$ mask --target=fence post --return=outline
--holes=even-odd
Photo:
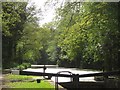
[[[79,88],[79,74],[73,74],[73,82],[74,88]]]

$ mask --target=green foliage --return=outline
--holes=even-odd
[[[17,63],[16,58],[16,48],[17,42],[20,38],[21,37],[24,26],[24,24],[26,21],[27,20],[26,15],[26,9],[27,3],[23,2],[24,3],[16,2],[2,2],[2,45],[3,43],[2,51],[3,55],[2,53],[3,57],[2,55],[3,64],[3,68],[7,67],[5,68],[7,68],[13,64],[11,63],[16,61]],[[8,62],[11,61],[10,63]]]
[[[57,29],[60,35],[58,35],[59,38],[58,45],[61,49],[61,52],[66,52],[65,56],[68,57],[68,62],[73,62],[73,64],[76,63],[75,66],[86,68],[86,66],[89,68],[97,66],[96,68],[108,70],[112,70],[116,68],[116,70],[119,66],[114,63],[120,62],[118,61],[118,57],[115,55],[118,55],[119,45],[118,43],[120,39],[118,33],[120,33],[118,27],[118,3],[113,3],[99,2],[91,2],[77,3],[71,2],[73,3],[68,2],[70,3],[66,3],[64,7],[58,9],[58,14],[61,19],[59,22],[60,23]],[[62,59],[61,62],[63,61],[63,58],[60,59]],[[64,58],[64,55],[60,55],[63,56]],[[106,45],[107,43],[107,47]]]
[[[19,35],[17,33],[18,31],[20,35],[21,31],[22,26],[19,26],[17,25],[25,22],[24,21],[26,18],[25,13],[27,12],[25,11],[27,3],[19,3],[15,2],[17,3],[13,2],[3,2],[2,5],[2,14],[3,12],[2,17],[2,25],[3,31],[2,32],[4,36],[14,36],[15,34]],[[19,27],[19,30],[15,30],[17,26],[17,29]]]
[[[46,24],[42,27],[39,26],[37,22],[37,17],[34,16],[39,12],[35,12],[35,7],[33,6],[29,7],[31,8],[26,9],[26,3],[20,3],[22,4],[17,3],[13,5],[13,3],[3,3],[3,45],[3,51],[4,49],[3,56],[3,62],[9,60],[18,61],[15,63],[19,63],[19,68],[24,68],[24,65],[20,65],[24,62],[34,63],[41,64],[58,64],[64,66],[76,67],[83,68],[88,68],[103,69],[108,71],[120,69],[119,65],[120,63],[119,59],[120,47],[120,36],[118,16],[119,18],[120,16],[118,13],[119,7],[118,3],[102,2],[65,2],[63,6],[57,9],[56,10],[57,15],[56,16],[56,20],[50,23]],[[16,9],[18,12],[20,13],[16,13]]]
[[[16,68],[20,70],[26,69],[32,66],[31,65],[30,63],[24,63],[22,64],[17,66]]]
[[[46,53],[46,49],[47,49],[50,38],[50,30],[46,28],[37,27],[39,26],[35,23],[29,23],[27,24],[26,25],[24,29],[23,34],[23,35],[19,41],[17,47],[18,54],[21,53],[21,57],[25,60],[30,60],[27,62],[31,62],[29,61],[34,62],[35,60],[39,60],[37,59],[42,58],[42,53],[39,51],[45,51]]]
[[[29,3],[23,2],[3,2],[2,5],[2,40],[3,38],[2,42],[3,50],[2,48],[3,54],[2,58],[3,62],[3,68],[5,68],[14,67],[13,63],[18,64],[22,64],[25,58],[25,62],[32,62],[34,58],[32,57],[35,57],[36,51],[30,50],[26,52],[27,51],[24,51],[23,47],[25,42],[21,42],[21,38],[22,40],[24,35],[25,36],[25,34],[26,30],[30,29],[34,29],[36,27],[38,27],[37,20],[38,19],[35,15],[39,12],[37,11],[35,11],[35,6],[33,5],[29,7],[26,5]],[[30,25],[34,26],[32,27],[34,28],[27,28],[29,24]],[[30,35],[32,36],[32,32],[29,33],[31,33]],[[26,36],[28,39],[29,37]],[[34,40],[31,41],[34,42]],[[26,38],[25,40],[27,41]],[[36,50],[38,47],[37,45],[37,47]],[[30,46],[29,48],[31,48]],[[9,62],[10,60],[10,64]]]

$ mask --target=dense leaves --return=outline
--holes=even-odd
[[[33,6],[29,7],[31,8],[26,8],[27,4],[28,3],[3,3],[3,18],[2,16],[3,22],[2,21],[3,26],[3,61],[4,65],[7,61],[15,62],[19,64],[25,63],[38,64],[57,64],[61,66],[67,67],[88,68],[98,69],[110,71],[120,69],[119,65],[120,63],[119,59],[120,49],[120,38],[119,23],[118,19],[120,16],[118,12],[119,12],[119,3],[107,2],[65,2],[61,7],[56,9],[56,15],[55,20],[51,22],[46,24],[41,27],[40,27],[38,23],[38,19],[35,15],[41,12],[35,12],[35,7]]]
[[[60,46],[62,52],[63,51],[67,53],[65,55],[68,59],[67,63],[71,61],[72,61],[72,65],[74,64],[73,62],[77,63],[73,66],[76,66],[84,68],[95,68],[109,70],[113,70],[119,68],[119,66],[117,63],[119,62],[118,57],[120,46],[119,48],[120,40],[120,35],[119,37],[120,32],[118,28],[118,9],[119,11],[118,3],[105,3],[107,2],[100,3],[96,2],[96,3],[89,2],[83,3],[75,2],[77,3],[70,3],[68,2],[63,8],[59,9],[59,14],[61,18],[60,23],[58,27],[60,33],[58,46]]]
[[[3,2],[2,5],[2,40],[3,38],[2,43],[3,44],[2,47],[3,45],[2,49],[3,55],[2,53],[3,59],[3,68],[5,64],[5,66],[9,66],[8,65],[10,62],[8,61],[11,61],[11,63],[16,59],[16,49],[17,41],[20,39],[21,35],[22,32],[24,27],[23,27],[26,20],[26,7],[27,3],[21,3]]]

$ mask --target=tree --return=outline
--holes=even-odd
[[[116,68],[117,70],[118,66],[118,65],[115,64],[118,62],[119,46],[119,42],[120,38],[119,37],[118,20],[118,3],[109,3],[105,2],[101,3],[95,2],[90,2],[86,3],[85,1],[84,3],[74,2],[76,3],[72,2],[73,3],[67,2],[64,7],[60,9],[58,9],[58,14],[61,19],[59,20],[59,24],[58,29],[60,33],[59,37],[59,41],[58,46],[60,46],[63,52],[64,51],[65,51],[68,58],[68,62],[73,61],[79,61],[77,62],[78,66],[84,66],[89,68],[93,67],[95,68],[104,69],[108,71],[112,70]],[[98,66],[100,67],[95,67]],[[106,45],[107,43],[107,47]]]
[[[2,56],[3,64],[3,68],[6,67],[6,68],[10,66],[8,65],[11,65],[12,62],[15,61],[16,57],[16,49],[17,41],[20,39],[22,31],[23,31],[23,27],[26,20],[26,9],[27,3],[7,2],[3,2],[2,5],[2,40],[3,38],[2,43],[3,44],[2,47],[3,45],[2,52],[3,52]]]
[[[37,59],[38,61],[38,63],[45,62],[48,60],[44,60],[48,58],[45,56],[47,47],[48,46],[48,42],[50,37],[49,34],[50,36],[50,30],[46,28],[42,28],[37,25],[39,24],[33,23],[28,23],[27,26],[26,24],[23,32],[23,35],[19,41],[18,46],[17,45],[18,50],[20,49],[22,53],[22,56],[21,56],[23,60],[28,60],[28,62],[33,61],[31,62],[36,62]],[[39,60],[43,60],[44,61],[39,61]]]
[[[38,13],[40,13],[40,10],[36,11],[35,8],[35,6],[33,5],[29,7],[27,5],[29,4],[26,2],[3,2],[2,5],[2,13],[3,11],[2,20],[2,24],[3,28],[2,33],[3,33],[2,35],[3,41],[2,39],[3,43],[2,41],[3,47],[2,49],[3,53],[3,67],[6,68],[13,67],[15,63],[17,66],[17,64],[21,64],[23,60],[22,59],[21,48],[19,48],[17,47],[22,44],[19,43],[24,34],[24,30],[25,30],[27,24],[30,23],[29,25],[32,24],[37,25],[38,28],[37,21],[38,18],[35,15]],[[29,53],[31,53],[30,51]],[[9,62],[10,60],[10,64]]]

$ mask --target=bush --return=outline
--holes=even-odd
[[[17,65],[17,69],[20,69],[21,70],[29,68],[31,65],[30,63],[24,63],[22,64],[18,66]]]
[[[26,69],[32,66],[31,65],[30,63],[24,63],[22,64],[25,68]]]
[[[25,69],[26,68],[22,65],[19,65],[17,68],[21,70]]]

